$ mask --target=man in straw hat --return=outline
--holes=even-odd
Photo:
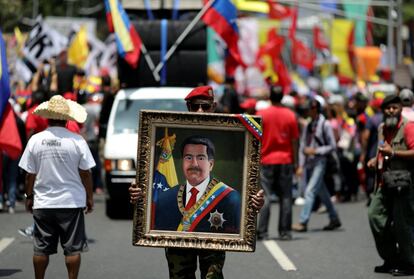
[[[20,161],[19,166],[27,172],[25,189],[26,209],[33,214],[34,222],[34,250],[33,261],[35,273],[35,278],[44,278],[45,272],[49,262],[49,255],[56,253],[59,238],[63,249],[69,278],[77,278],[80,266],[80,252],[87,251],[87,238],[85,233],[84,212],[89,213],[93,208],[93,198],[92,181],[90,169],[96,165],[86,142],[81,136],[71,132],[65,128],[66,122],[70,119],[82,124],[86,119],[87,114],[84,108],[75,102],[64,99],[61,95],[56,95],[46,102],[41,103],[33,113],[49,120],[49,127],[45,130],[32,136],[27,145]]]

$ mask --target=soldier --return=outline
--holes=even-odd
[[[224,265],[225,257],[225,251],[217,251],[197,249],[166,248],[166,254],[169,270],[169,275],[171,279],[196,278],[195,273],[197,269],[197,257],[199,261],[201,276],[202,279],[218,278],[223,278],[223,274],[222,270]],[[215,111],[216,105],[212,88],[209,86],[202,86],[194,89],[186,96],[187,107],[190,112],[210,113]],[[261,189],[252,199],[254,206],[258,213],[264,202],[264,193]],[[141,194],[141,189],[132,184],[129,189],[130,197],[130,202],[134,204],[136,203]]]

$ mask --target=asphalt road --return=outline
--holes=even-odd
[[[349,279],[389,278],[391,275],[374,274],[373,269],[375,265],[381,264],[381,260],[377,255],[367,221],[367,209],[363,200],[358,202],[338,204],[337,207],[344,226],[336,232],[323,232],[321,228],[329,222],[326,214],[312,214],[307,233],[295,233],[292,241],[283,242],[276,239],[277,235],[276,227],[278,215],[278,204],[274,204],[272,211],[271,236],[275,238],[265,242],[258,242],[256,253],[240,253],[228,252],[224,269],[225,278],[253,278],[257,279],[274,278],[282,279],[287,278],[296,278],[300,279],[311,278],[330,279],[334,278]],[[131,278],[148,279],[168,278],[167,266],[163,249],[157,248],[145,248],[132,246],[132,220],[113,220],[106,218],[104,210],[104,196],[95,196],[96,203],[94,212],[86,217],[87,230],[90,241],[90,251],[82,255],[82,262],[79,278]],[[32,255],[32,242],[17,233],[17,229],[24,227],[31,223],[31,215],[24,211],[23,204],[19,204],[15,214],[0,213],[0,278],[33,278]],[[59,254],[51,256],[51,260],[45,278],[66,278],[66,271],[61,248]],[[300,207],[294,206],[294,221],[298,220]]]

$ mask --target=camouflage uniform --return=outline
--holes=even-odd
[[[224,279],[222,271],[225,259],[225,251],[217,251],[194,249],[170,248],[166,248],[165,251],[168,264],[170,279],[195,279],[195,273],[197,269],[197,257],[199,258],[199,262],[201,275],[201,279]]]

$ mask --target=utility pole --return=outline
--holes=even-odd
[[[39,12],[39,0],[33,0],[32,5],[33,3],[32,8],[32,19],[34,19],[35,20]]]
[[[403,44],[402,31],[403,23],[402,4],[402,0],[397,0],[397,5],[396,7],[398,19],[397,17],[397,34],[396,38],[397,42],[397,64],[401,64],[403,59]]]
[[[388,64],[391,70],[395,70],[395,66],[393,62],[394,42],[394,25],[393,16],[394,4],[394,0],[389,0],[388,13],[388,22],[387,41],[387,54]]]

